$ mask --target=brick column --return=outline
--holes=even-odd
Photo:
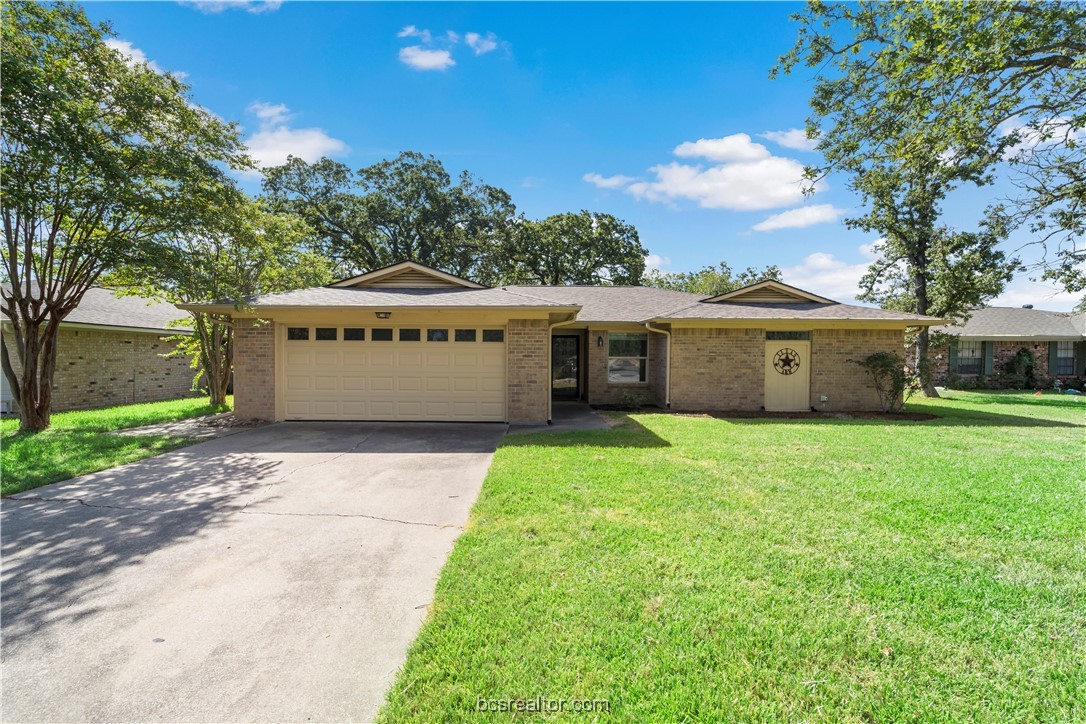
[[[543,423],[547,421],[550,387],[548,358],[550,353],[548,325],[547,320],[509,320],[506,334],[507,370],[507,420],[511,423]]]
[[[240,418],[274,421],[276,392],[275,375],[275,346],[274,323],[245,319],[235,321],[234,358],[234,405],[235,415]]]

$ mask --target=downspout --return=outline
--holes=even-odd
[[[652,322],[645,322],[644,325],[647,330],[665,335],[667,339],[666,373],[665,376],[665,407],[669,410],[671,405],[670,398],[671,374],[671,332],[667,330],[652,327]]]
[[[548,412],[547,419],[547,425],[552,424],[553,401],[553,351],[552,332],[555,328],[569,325],[576,322],[576,313],[573,313],[570,319],[560,322],[549,324],[548,329],[548,346],[547,350],[548,366],[547,386],[548,384],[547,401]]]

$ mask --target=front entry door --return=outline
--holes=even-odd
[[[805,411],[810,409],[809,381],[810,377],[810,342],[799,340],[766,341],[765,366],[765,410],[770,411]]]
[[[580,336],[552,336],[552,394],[554,400],[575,400],[579,398],[579,358]]]

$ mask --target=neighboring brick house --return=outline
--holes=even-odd
[[[878,410],[879,400],[870,380],[854,362],[878,350],[902,354],[906,328],[936,324],[941,320],[898,312],[841,304],[776,281],[766,281],[713,298],[662,289],[621,286],[511,286],[491,288],[409,261],[328,285],[249,298],[239,308],[224,302],[184,305],[184,309],[230,314],[235,318],[235,413],[241,417],[269,420],[405,420],[539,423],[551,419],[552,400],[577,399],[600,405],[647,403],[678,410],[819,411]]]
[[[1086,376],[1086,314],[1047,311],[1026,307],[987,307],[974,310],[964,325],[932,327],[931,332],[952,335],[951,343],[933,351],[933,379],[938,385],[973,384],[983,380],[995,386],[1024,386],[1047,387],[1055,377],[1066,383]],[[1032,360],[1029,371],[1024,363]]]
[[[195,395],[191,388],[194,374],[187,357],[164,357],[176,347],[163,338],[192,330],[170,327],[172,321],[186,318],[184,314],[171,304],[154,302],[138,297],[117,297],[107,288],[90,288],[80,304],[62,323],[59,330],[53,396],[53,411],[97,408],[139,402],[149,402],[181,398]],[[0,410],[13,413],[15,406],[6,377],[0,373]],[[21,372],[11,337],[12,328],[6,320],[0,327],[0,333],[17,373]]]

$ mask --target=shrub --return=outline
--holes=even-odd
[[[883,412],[894,413],[903,411],[905,402],[918,387],[919,383],[917,376],[906,371],[904,360],[899,355],[888,352],[876,352],[860,360],[849,360],[864,369],[871,376]]]

